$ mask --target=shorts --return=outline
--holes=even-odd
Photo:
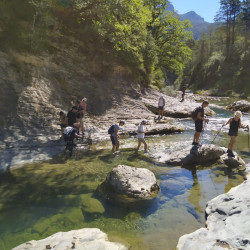
[[[111,142],[112,140],[112,145],[117,145],[118,144],[118,140],[114,137],[116,136],[110,136]]]
[[[65,128],[68,127],[64,124],[60,124],[61,128]]]
[[[165,108],[163,106],[159,106],[158,109],[159,110],[163,110]]]
[[[231,136],[238,136],[238,132],[234,132],[229,130],[229,131],[228,135]]]
[[[203,120],[198,119],[198,120],[195,121],[195,131],[201,133],[203,129]]]

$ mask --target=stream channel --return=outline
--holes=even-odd
[[[45,162],[28,164],[20,168],[11,169],[11,171],[0,176],[0,250],[8,250],[26,241],[42,239],[60,231],[67,231],[90,227],[96,227],[107,233],[110,241],[116,241],[124,244],[133,249],[171,250],[176,248],[179,237],[205,226],[205,209],[207,201],[227,191],[243,182],[245,178],[244,168],[238,169],[229,169],[226,165],[218,164],[202,166],[192,166],[188,169],[177,167],[172,167],[154,162],[150,155],[140,152],[136,154],[134,150],[137,142],[135,138],[121,139],[121,153],[115,156],[110,153],[110,141],[102,142],[91,146],[90,150],[86,152],[76,152],[71,159],[64,154]],[[118,164],[125,164],[130,166],[147,168],[154,173],[161,188],[157,196],[154,200],[135,206],[129,205],[118,206],[103,199],[96,191],[98,185],[102,183],[110,170]],[[194,125],[191,120],[184,119],[180,122],[187,128],[184,133],[171,135],[146,138],[151,152],[169,151],[178,150],[192,143]],[[223,122],[232,116],[232,112],[213,107],[217,114],[211,118],[203,137],[203,144],[210,143]],[[248,135],[246,131],[240,130],[235,149],[246,162],[250,163],[250,156],[248,146]],[[216,139],[214,144],[227,147],[229,139],[227,126]],[[245,113],[243,123],[250,123],[250,115]]]

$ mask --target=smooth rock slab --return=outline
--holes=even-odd
[[[226,107],[229,110],[235,111],[239,110],[243,112],[247,112],[250,113],[250,102],[244,100],[240,100],[240,101],[235,102],[230,105]]]
[[[103,233],[100,229],[94,228],[86,228],[78,230],[74,230],[67,232],[59,232],[47,238],[37,241],[33,240],[25,243],[12,249],[15,250],[43,250],[47,249],[60,250],[68,250],[72,249],[79,250],[95,250],[99,249],[104,250],[127,250],[128,248],[123,245],[119,243],[113,242],[109,242],[108,239],[107,234]]]
[[[190,146],[182,150],[176,151],[169,154],[164,154],[160,156],[159,155],[158,161],[167,163],[169,165],[177,166],[193,164],[200,163],[204,163],[212,161],[215,161],[219,159],[221,155],[225,154],[227,148],[223,148],[215,145],[203,145],[200,147],[194,146]]]
[[[158,185],[154,174],[150,170],[143,168],[137,168],[124,165],[118,165],[117,167],[113,168],[111,172],[107,175],[106,180],[106,184],[114,190],[114,192],[133,198],[141,199],[145,199],[149,198],[159,190],[159,185]]]
[[[250,166],[247,167],[248,176],[248,180],[244,182],[240,185],[231,189],[228,193],[220,195],[207,203],[206,213],[207,217],[206,228],[202,228],[190,234],[185,235],[180,238],[177,247],[178,250],[189,250],[211,249],[215,250],[220,249],[243,249],[245,250],[250,249],[250,178],[249,171],[250,173]]]

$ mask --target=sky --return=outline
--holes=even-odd
[[[170,0],[170,1],[173,5],[175,9],[179,14],[183,14],[188,12],[190,11],[194,11],[199,15],[205,19],[205,21],[212,23],[214,18],[214,17],[219,9],[220,5],[220,3],[219,5],[220,0]]]

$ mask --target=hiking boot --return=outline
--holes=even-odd
[[[229,151],[227,153],[229,157],[235,157],[235,156],[231,150],[227,150]]]

